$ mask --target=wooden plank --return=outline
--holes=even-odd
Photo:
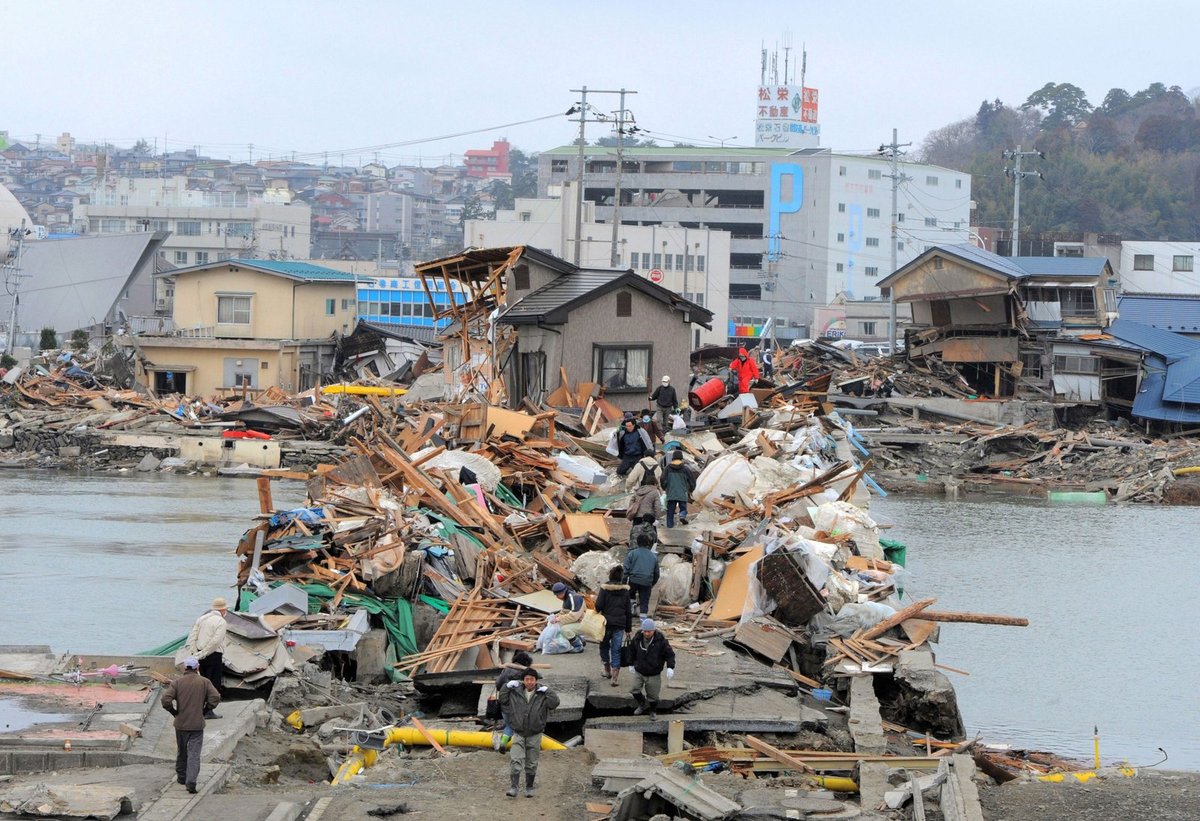
[[[725,620],[741,618],[748,588],[748,576],[750,564],[762,557],[764,551],[762,545],[756,545],[729,564],[726,568],[711,614],[712,620]]]
[[[901,610],[868,630],[856,632],[854,639],[873,639],[883,634],[893,627],[914,616],[931,606],[937,599],[929,598],[917,602]]]
[[[271,479],[265,476],[261,476],[256,478],[257,493],[261,514],[270,514],[274,511],[271,487]]]
[[[445,757],[449,756],[448,752],[433,737],[418,718],[414,716],[409,716],[412,724],[422,736],[441,756]]]
[[[813,773],[812,768],[798,758],[752,735],[746,735],[744,738],[748,746],[766,756],[799,772],[806,773]]]
[[[971,623],[997,625],[1025,627],[1029,625],[1029,619],[1021,617],[967,612],[937,611],[926,610],[921,613],[921,619],[937,622]]]
[[[683,752],[684,734],[684,722],[681,720],[671,720],[668,725],[667,746],[668,754]]]
[[[936,623],[922,618],[916,618],[912,619],[908,619],[901,623],[901,627],[909,639],[910,647],[918,646],[925,643],[936,629],[937,627]],[[922,617],[926,614],[922,612]]]

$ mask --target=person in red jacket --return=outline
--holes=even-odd
[[[739,393],[747,393],[753,381],[761,375],[757,362],[749,356],[747,349],[743,347],[739,349],[738,355],[730,364],[730,371],[737,375]]]

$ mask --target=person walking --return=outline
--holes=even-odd
[[[663,470],[662,466],[652,453],[639,459],[631,469],[626,477],[625,489],[629,492],[633,492],[643,485],[649,485],[653,487],[659,486]]]
[[[495,683],[495,692],[490,700],[498,700],[499,695],[510,681],[519,681],[525,669],[532,666],[533,660],[530,654],[522,650],[517,650],[514,654],[511,662],[506,664],[503,670],[497,677]],[[502,753],[510,742],[513,732],[512,728],[507,716],[501,708],[502,731],[493,732],[493,748]]]
[[[673,678],[676,660],[673,649],[664,635],[656,629],[656,623],[651,618],[644,618],[641,623],[641,631],[632,641],[634,660],[634,679],[631,694],[639,706],[634,710],[634,715],[648,714],[650,721],[656,720],[657,707],[662,684],[661,675],[665,667],[668,680]]]
[[[562,610],[551,619],[560,626],[563,635],[571,644],[573,653],[580,653],[585,651],[585,643],[580,633],[583,619],[586,614],[585,601],[581,595],[573,591],[565,584],[561,582],[556,582],[551,589],[562,601]]]
[[[632,590],[637,593],[639,616],[645,618],[648,614],[652,588],[658,582],[660,575],[658,558],[652,551],[653,540],[645,532],[637,536],[637,544],[628,553],[623,564],[623,568]]]
[[[513,733],[510,755],[510,789],[505,793],[509,797],[517,797],[521,772],[525,772],[525,796],[533,799],[542,736],[550,712],[558,707],[560,702],[559,696],[545,685],[539,684],[540,673],[532,667],[524,670],[520,681],[509,681],[500,694],[501,707],[511,724]]]
[[[227,629],[225,618],[227,611],[227,603],[224,598],[218,597],[213,600],[211,608],[194,623],[184,647],[189,655],[199,659],[199,674],[209,681],[220,693],[223,679],[223,653],[226,645]],[[220,718],[214,713],[209,713],[206,718]]]
[[[621,427],[613,433],[606,451],[621,460],[617,470],[618,476],[625,477],[639,460],[643,457],[654,453],[654,444],[644,429],[640,427],[637,420],[631,417],[623,420]]]
[[[189,793],[196,793],[201,757],[205,718],[221,701],[220,694],[211,682],[197,673],[201,662],[194,657],[189,657],[183,662],[184,670],[183,674],[170,683],[163,692],[160,702],[164,709],[173,716],[177,748],[175,769],[178,783],[184,784]]]
[[[775,351],[769,346],[762,349],[763,376],[767,379],[773,379],[774,373],[774,363]]]
[[[669,375],[663,375],[660,384],[649,397],[650,401],[654,403],[661,419],[661,429],[665,431],[670,430],[671,424],[670,416],[679,405],[677,391],[671,384],[671,379]]]
[[[599,647],[605,677],[610,679],[611,686],[618,687],[618,678],[621,664],[621,648],[625,638],[632,630],[630,587],[622,581],[625,569],[619,565],[614,565],[610,570],[607,583],[603,584],[595,600],[596,611],[605,617],[605,631]]]
[[[675,512],[679,512],[681,525],[687,525],[687,505],[696,486],[696,477],[684,462],[682,450],[673,450],[663,481],[666,494],[666,524],[668,528],[673,528]]]
[[[739,394],[743,394],[748,392],[753,381],[760,376],[758,364],[749,354],[746,348],[742,347],[729,366],[731,373],[737,377]]]
[[[630,475],[631,478],[647,461],[651,465],[642,473],[640,484],[634,488],[630,501],[626,510],[626,518],[637,521],[646,516],[650,516],[652,521],[656,521],[661,512],[660,495],[657,478],[662,469],[656,460],[651,457],[647,457],[639,462]]]

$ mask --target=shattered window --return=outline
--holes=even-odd
[[[648,388],[650,363],[651,346],[594,346],[594,380],[604,385],[608,391],[644,391]]]

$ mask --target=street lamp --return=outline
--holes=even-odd
[[[716,141],[720,143],[720,147],[724,148],[726,142],[731,142],[739,138],[737,136],[733,136],[724,138],[720,138],[710,135],[709,134],[708,139]]]

